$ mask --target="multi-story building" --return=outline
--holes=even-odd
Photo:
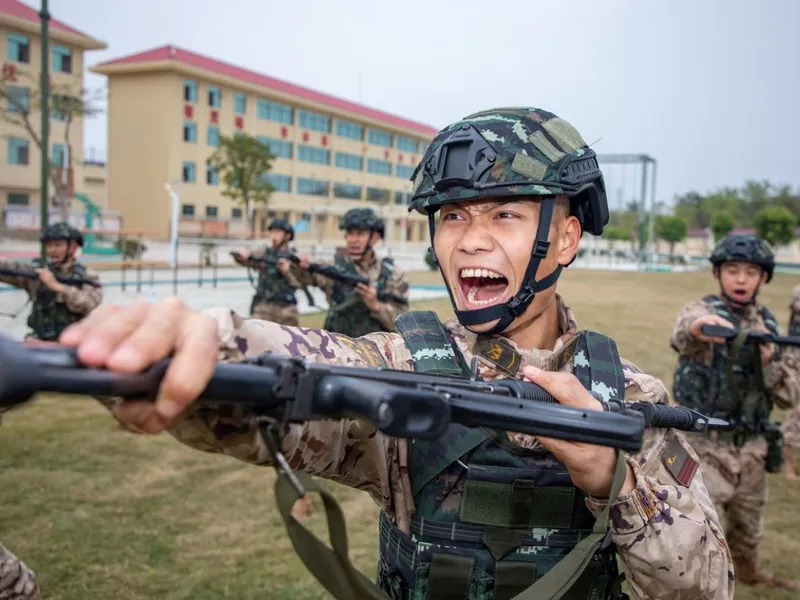
[[[296,224],[298,240],[317,241],[340,239],[339,216],[353,206],[373,206],[387,221],[387,241],[421,241],[427,239],[426,220],[418,215],[407,215],[406,198],[412,187],[409,178],[436,130],[431,127],[171,46],[165,46],[99,64],[89,70],[108,77],[108,207],[122,212],[125,228],[152,231],[166,238],[169,232],[171,201],[164,187],[168,182],[177,193],[181,204],[180,230],[183,235],[238,236],[248,233],[247,217],[242,207],[223,195],[218,174],[207,164],[221,137],[243,132],[267,143],[276,158],[267,177],[274,188],[267,209],[256,212],[256,231],[263,231],[271,216],[282,216]]]
[[[41,68],[41,44],[39,16],[36,10],[16,0],[0,0],[0,64],[2,68],[2,85],[6,93],[1,100],[0,117],[10,116],[8,112],[18,110],[19,105],[8,98],[13,97],[21,105],[30,107],[30,120],[38,137],[40,133],[41,115],[33,105],[38,96]],[[3,210],[5,226],[12,228],[39,228],[41,153],[35,140],[24,128],[0,118],[0,206]],[[58,20],[51,19],[49,23],[50,65],[51,83],[55,89],[67,90],[70,95],[80,96],[84,87],[83,67],[86,50],[106,49],[106,44],[83,33]],[[99,205],[103,205],[105,167],[95,163],[84,165],[84,140],[82,119],[75,119],[69,127],[69,145],[72,149],[72,190],[90,195]],[[54,110],[50,119],[50,160],[62,165],[67,147],[65,132],[65,119]],[[48,190],[51,196],[54,192],[52,182]]]

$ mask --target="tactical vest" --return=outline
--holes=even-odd
[[[251,306],[251,314],[256,304],[296,305],[297,301],[294,289],[280,271],[277,266],[277,263],[263,263],[263,270],[260,270],[255,294]],[[265,258],[277,258],[277,252],[271,248],[265,248],[264,254]]]
[[[411,521],[411,536],[405,534],[382,512],[380,516],[380,547],[377,583],[392,600],[438,599],[463,600],[505,600],[515,597],[555,566],[567,553],[592,532],[595,518],[585,505],[586,494],[572,484],[566,467],[544,448],[528,449],[513,444],[505,432],[470,428],[454,424],[437,440],[413,440],[409,448],[408,471],[416,510]],[[416,371],[454,376],[464,375],[465,359],[433,313],[410,312],[397,318],[397,326],[411,350]],[[575,374],[587,388],[600,393],[624,397],[624,377],[615,345],[591,343],[592,351],[587,346],[587,336],[609,339],[592,332],[582,332],[576,347],[588,360],[575,361]],[[613,544],[594,555],[588,567],[562,598],[569,600],[620,598],[619,579]],[[594,361],[602,361],[602,368],[591,369]],[[438,333],[430,321],[438,323]],[[430,315],[427,322],[419,315]]]
[[[764,384],[760,351],[756,344],[740,344],[738,349],[733,345],[714,344],[711,366],[707,366],[687,357],[680,356],[674,375],[673,394],[677,403],[712,417],[722,418],[732,424],[733,430],[742,434],[741,444],[750,436],[763,434],[768,425],[772,404]],[[717,296],[711,295],[702,299],[712,306],[716,314],[729,321],[739,328],[741,319]],[[776,319],[764,306],[758,309],[768,330],[778,336]]]
[[[65,303],[56,301],[56,293],[43,284],[39,283],[33,296],[32,310],[27,320],[27,325],[31,328],[38,339],[45,341],[56,341],[60,335],[67,326],[82,319],[85,315],[72,312]],[[86,278],[86,270],[84,266],[75,263],[68,273],[58,273],[78,278]]]
[[[352,285],[336,281],[334,283],[330,300],[330,305],[323,329],[355,338],[371,333],[390,330],[371,315],[369,310],[355,291]],[[379,276],[376,285],[379,301],[384,291],[387,283],[391,276],[394,265],[393,259],[389,257],[381,259]],[[338,255],[334,258],[336,268],[344,272],[357,275],[355,264],[351,259]]]

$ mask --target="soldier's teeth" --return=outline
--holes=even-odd
[[[497,295],[491,299],[483,300],[477,300],[476,295],[478,290],[478,286],[471,286],[467,293],[467,299],[469,303],[478,306],[487,305],[492,303],[502,296],[502,293]]]
[[[461,277],[464,278],[474,277],[493,278],[505,278],[502,274],[486,269],[478,269],[466,268],[461,270]]]

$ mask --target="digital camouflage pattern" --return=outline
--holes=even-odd
[[[710,256],[709,261],[716,267],[726,262],[737,261],[749,262],[760,266],[768,272],[768,277],[767,281],[771,280],[775,264],[773,251],[768,242],[754,235],[746,234],[730,234],[717,243]]]
[[[701,459],[701,466],[712,498],[717,505],[724,508],[728,521],[726,534],[736,565],[736,573],[758,573],[758,546],[764,535],[764,508],[766,501],[766,464],[768,445],[763,437],[752,438],[738,449],[730,440],[722,440],[715,431],[708,436],[695,435],[689,436],[691,444]],[[689,332],[689,325],[698,318],[717,313],[713,305],[705,301],[695,301],[687,304],[679,313],[672,332],[672,344],[682,358],[695,362],[701,366],[711,368],[714,357],[714,346],[700,341]],[[770,402],[780,408],[790,408],[800,403],[800,374],[782,352],[777,359],[773,359],[763,367],[764,382]],[[762,307],[754,303],[740,310],[731,309],[741,330],[761,330],[766,327]],[[676,368],[676,387],[681,386],[682,373]],[[678,389],[673,394],[678,397]]]
[[[630,494],[618,498],[612,507],[612,533],[634,598],[668,598],[675,600],[704,598],[725,599],[733,597],[734,582],[729,551],[702,476],[697,471],[684,487],[674,466],[679,456],[696,457],[682,436],[670,430],[651,429],[646,432],[642,451],[626,458],[635,475],[636,487]],[[409,475],[409,441],[388,437],[361,420],[344,419],[337,421],[316,421],[287,427],[282,447],[292,468],[366,491],[400,530],[409,535],[415,508]],[[220,360],[237,361],[266,352],[305,358],[313,362],[358,366],[387,366],[394,369],[413,370],[410,352],[399,334],[380,332],[355,339],[317,329],[287,327],[263,321],[243,319],[228,309],[220,308],[205,311],[217,320],[220,337]],[[202,451],[220,453],[262,466],[271,465],[271,459],[256,419],[239,409],[221,410],[197,407],[180,419],[171,432],[179,441]],[[491,338],[518,351],[521,364],[553,370],[553,357],[575,334],[578,326],[564,301],[559,297],[559,324],[562,335],[553,350],[520,349],[504,338]],[[626,401],[658,402],[667,400],[668,392],[662,383],[623,360]],[[463,356],[470,361],[480,340],[453,319],[446,325]],[[508,377],[498,367],[481,358],[480,375],[487,379]],[[536,442],[531,436],[510,432],[507,438],[521,448],[532,448]],[[596,517],[605,505],[603,500],[589,498],[586,506]],[[458,487],[454,488],[447,501],[458,501]]]
[[[232,256],[237,264],[255,269],[259,274],[255,292],[251,305],[251,315],[258,318],[269,320],[288,325],[299,325],[299,318],[295,290],[302,287],[290,268],[285,276],[278,268],[277,262],[248,262],[238,254]],[[249,258],[277,258],[277,251],[271,248],[265,248],[261,251],[250,253]]]
[[[45,341],[55,341],[63,330],[70,324],[84,318],[102,302],[102,288],[89,285],[74,286],[66,284],[63,292],[55,293],[37,280],[8,275],[0,275],[0,283],[4,283],[24,290],[32,300],[32,309],[27,322],[32,330],[31,337]],[[72,258],[59,265],[49,267],[54,273],[67,277],[76,277],[98,281],[98,278]],[[30,264],[0,261],[0,267],[16,269],[32,269]]]
[[[372,230],[377,231],[382,238],[385,232],[384,229],[384,223],[371,208],[355,208],[347,211],[340,220],[339,229],[341,230],[354,229],[367,231]]]
[[[83,235],[77,228],[65,222],[59,222],[48,225],[40,236],[40,241],[44,242],[60,240],[67,240],[77,242],[79,246],[83,246]]]
[[[305,285],[312,285],[321,289],[325,295],[329,304],[329,308],[324,329],[353,337],[359,337],[366,334],[381,331],[391,332],[396,330],[394,322],[397,316],[408,309],[408,305],[393,301],[392,296],[408,299],[409,287],[403,271],[388,258],[379,259],[374,256],[370,259],[355,262],[345,251],[338,251],[333,264],[342,271],[368,278],[371,284],[377,288],[379,305],[378,311],[371,312],[355,292],[353,286],[334,281],[321,275],[298,270],[298,279]],[[330,265],[330,262],[318,261],[322,265]]]
[[[17,557],[0,543],[0,600],[41,600],[41,592],[34,573]]]
[[[794,453],[800,451],[800,404],[798,404],[787,416],[782,426],[782,431],[784,438],[784,443],[788,450]],[[800,336],[800,284],[793,289],[792,300],[790,306],[790,317],[788,330],[790,336]],[[800,373],[800,349],[792,347],[784,347],[781,352],[786,356],[784,360],[790,364],[796,372]]]
[[[493,109],[473,114],[444,128],[433,140],[411,178],[414,185],[410,208],[426,215],[428,209],[448,202],[505,196],[547,196],[576,193],[580,188],[559,184],[558,162],[570,154],[577,158],[583,156],[588,148],[580,134],[571,124],[552,113],[538,108],[515,108]],[[431,173],[436,171],[435,154],[454,130],[475,127],[494,152],[491,167],[481,181],[492,186],[477,189],[458,187],[437,194]]]

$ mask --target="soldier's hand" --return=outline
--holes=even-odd
[[[609,496],[618,458],[614,448],[536,436],[538,441],[566,466],[574,485],[596,498],[605,498]],[[533,367],[526,367],[522,370],[525,378],[541,387],[551,394],[560,404],[581,409],[596,410],[603,410],[602,404],[592,396],[574,375],[570,373],[544,371]],[[631,469],[628,465],[627,476],[619,495],[630,493],[635,488],[635,479]]]
[[[284,275],[288,274],[290,267],[289,260],[282,258],[277,260],[276,266],[280,273]]]
[[[63,291],[65,286],[57,280],[55,276],[51,270],[46,268],[35,269],[39,276],[39,280],[47,287],[54,292],[59,292]]]
[[[298,261],[298,266],[299,266],[303,269],[308,269],[310,262],[309,258],[305,255],[297,255]]]
[[[764,366],[771,360],[775,352],[775,345],[772,343],[763,343],[759,344],[759,348],[761,356],[762,364]],[[767,329],[763,324],[759,329],[762,333],[772,334],[772,332]]]
[[[79,360],[88,366],[101,367],[124,373],[137,373],[160,360],[172,356],[172,361],[163,379],[155,402],[141,401],[126,401],[116,408],[115,416],[126,428],[143,433],[158,433],[167,428],[175,418],[195,401],[211,378],[216,364],[219,344],[216,322],[210,316],[191,311],[179,298],[167,298],[155,304],[142,300],[125,307],[105,305],[99,307],[82,320],[69,326],[62,334],[59,341],[63,344],[76,347]]]
[[[696,338],[706,343],[719,344],[723,344],[727,342],[724,338],[710,337],[703,334],[701,330],[702,326],[707,325],[717,325],[729,328],[734,329],[735,325],[729,321],[715,314],[705,315],[694,320],[689,326],[689,332]]]
[[[380,308],[380,302],[379,302],[376,288],[372,286],[359,283],[354,286],[355,292],[359,295],[365,305],[370,311],[375,312]]]

